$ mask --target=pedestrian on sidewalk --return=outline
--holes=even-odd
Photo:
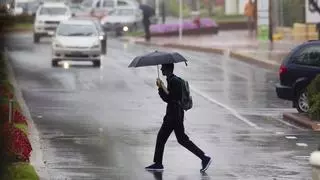
[[[248,0],[246,4],[245,3],[245,7],[244,12],[246,17],[247,15],[248,22],[247,20],[248,30],[249,36],[252,37],[255,29],[255,3],[254,5],[253,0]]]
[[[181,105],[182,94],[183,90],[184,82],[181,78],[173,74],[174,64],[163,64],[161,68],[162,74],[167,77],[167,89],[163,82],[157,77],[156,84],[158,87],[158,92],[162,100],[167,103],[166,113],[163,119],[163,122],[157,136],[155,151],[154,155],[153,164],[145,168],[147,170],[163,170],[164,168],[162,162],[165,145],[171,133],[174,131],[178,142],[180,144],[202,160],[202,168],[199,170],[204,173],[208,168],[211,162],[211,158],[205,154],[202,150],[193,143],[185,133],[183,121],[184,121],[184,110]]]
[[[150,41],[151,36],[150,33],[150,27],[151,23],[150,21],[150,17],[154,16],[155,12],[155,10],[150,6],[149,5],[140,3],[140,5],[139,6],[143,13],[143,17],[142,21],[143,27],[144,25],[145,39],[146,41]]]
[[[147,17],[143,16],[143,23],[145,35],[145,39],[146,41],[150,41],[151,37],[150,32],[150,25],[151,23],[149,17]]]

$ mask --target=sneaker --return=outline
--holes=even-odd
[[[205,172],[208,168],[210,165],[212,161],[213,160],[209,157],[207,155],[204,159],[203,161],[202,159],[202,169],[200,169],[201,172]]]
[[[153,164],[147,167],[144,168],[147,170],[156,171],[160,171],[164,170],[164,168],[162,164],[155,164],[157,163]]]

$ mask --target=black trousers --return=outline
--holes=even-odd
[[[164,148],[167,141],[171,133],[174,131],[175,134],[177,139],[178,143],[183,146],[201,159],[205,157],[203,151],[193,143],[185,133],[183,121],[184,119],[184,113],[182,109],[176,114],[175,112],[173,115],[167,114],[165,115],[163,123],[158,133],[156,143],[154,158],[154,162],[157,163],[162,164],[163,158]]]
[[[146,21],[143,21],[143,23],[145,34],[145,40],[149,41],[151,37],[150,32],[150,22]]]

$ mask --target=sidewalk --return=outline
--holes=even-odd
[[[193,50],[223,54],[227,53],[232,57],[245,61],[249,61],[253,63],[256,63],[270,67],[277,68],[279,67],[283,59],[292,48],[301,43],[288,40],[275,41],[272,48],[270,42],[260,42],[257,40],[250,38],[247,31],[240,31],[223,31],[216,35],[208,35],[188,36],[184,36],[180,41],[178,36],[172,37],[152,37],[150,42],[145,42],[143,37],[123,37],[123,41],[124,40],[140,44],[149,44],[167,47],[178,48]]]

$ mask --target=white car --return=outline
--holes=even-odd
[[[39,42],[41,37],[49,36],[53,35],[57,27],[61,21],[69,19],[72,15],[70,8],[64,3],[54,2],[48,2],[43,4],[37,9],[34,25],[34,42],[37,43]]]
[[[94,66],[100,67],[101,63],[101,36],[96,26],[94,21],[90,20],[71,19],[61,22],[58,27],[52,41],[52,66],[57,66],[59,61],[65,60],[78,61],[92,61]]]
[[[112,11],[105,17],[101,19],[101,23],[105,30],[108,31],[115,31],[117,35],[121,35],[123,33],[121,32],[131,31],[135,31],[140,27],[142,26],[142,21],[143,15],[141,9],[137,8],[127,7],[121,7],[116,8]]]

